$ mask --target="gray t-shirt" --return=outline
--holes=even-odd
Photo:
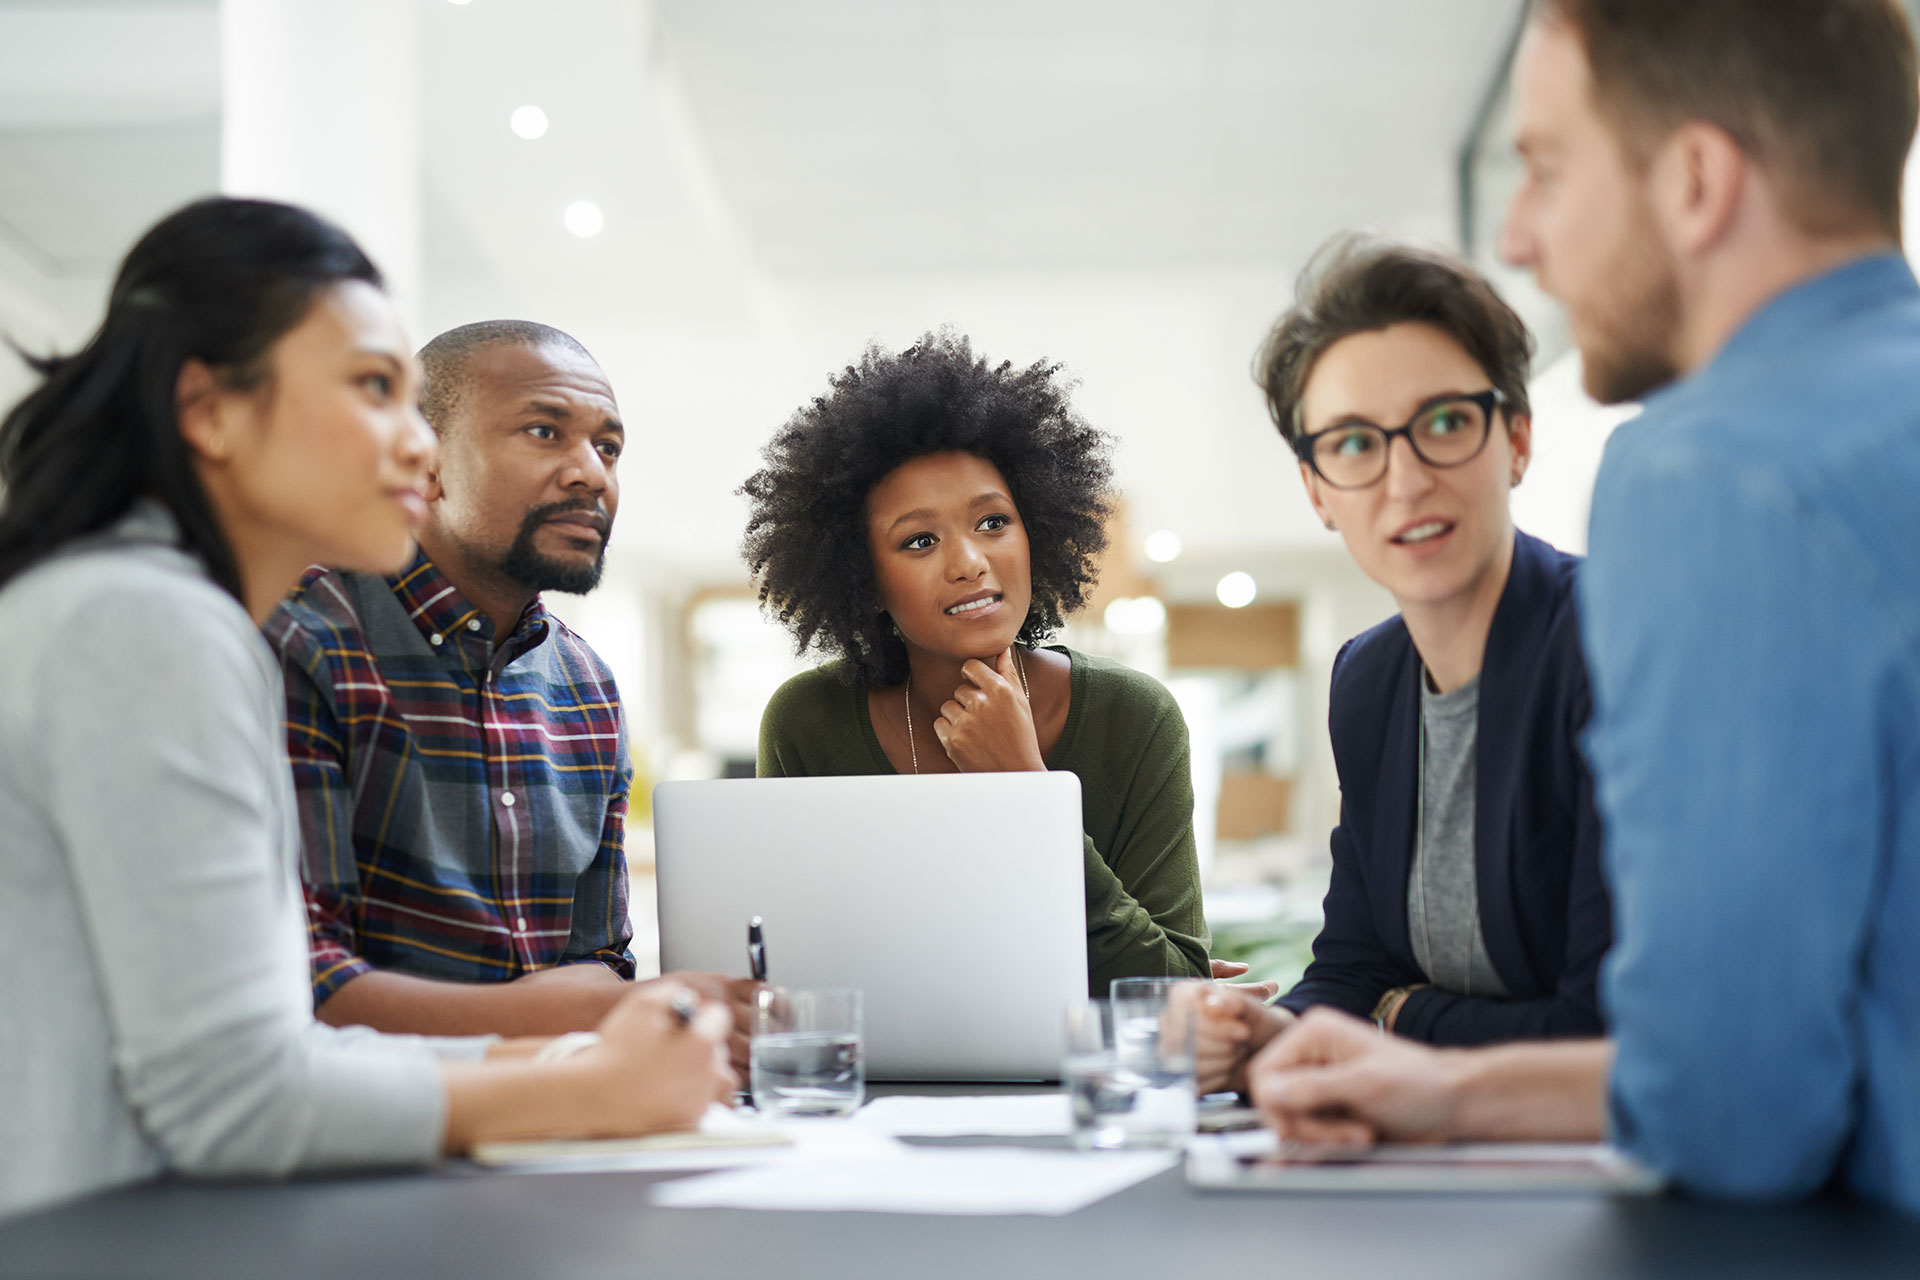
[[[1422,674],[1419,817],[1414,861],[1408,884],[1408,920],[1415,958],[1433,986],[1458,994],[1503,997],[1508,994],[1488,955],[1480,925],[1474,843],[1478,677],[1443,695],[1431,690]]]
[[[176,526],[162,508],[144,502],[109,534],[12,579],[0,593],[0,629],[9,646],[0,670],[0,973],[0,1216],[163,1172],[240,1176],[433,1160],[447,1111],[437,1057],[478,1058],[489,1041],[388,1037],[314,1022],[279,666],[242,608],[172,543]]]

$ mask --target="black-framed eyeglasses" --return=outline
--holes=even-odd
[[[1340,490],[1365,488],[1380,480],[1386,472],[1390,447],[1395,437],[1405,437],[1416,457],[1433,468],[1453,468],[1471,461],[1485,447],[1496,410],[1506,407],[1507,397],[1497,387],[1470,395],[1447,394],[1428,399],[1406,423],[1392,430],[1364,420],[1349,420],[1315,433],[1297,435],[1291,442],[1296,455],[1329,485]]]

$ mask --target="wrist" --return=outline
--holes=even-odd
[[[1295,1020],[1295,1016],[1290,1010],[1275,1006],[1261,1006],[1249,1025],[1251,1033],[1246,1048],[1246,1056],[1250,1057],[1271,1042]]]
[[[1392,1032],[1395,1028],[1399,1014],[1412,993],[1425,987],[1427,983],[1417,983],[1393,988],[1382,994],[1370,1015],[1371,1019],[1382,1032]]]
[[[1485,1053],[1456,1048],[1432,1049],[1440,1091],[1440,1122],[1436,1140],[1449,1142],[1469,1140],[1483,1129],[1486,1109],[1489,1103]]]

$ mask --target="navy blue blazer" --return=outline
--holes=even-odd
[[[1600,831],[1590,775],[1578,742],[1592,706],[1581,648],[1573,583],[1579,561],[1526,534],[1517,534],[1512,568],[1492,622],[1481,672],[1476,745],[1475,854],[1481,926],[1488,954],[1510,997],[1464,996],[1429,987],[1412,993],[1396,1016],[1397,1033],[1437,1044],[1470,1045],[1509,1040],[1603,1035],[1597,992],[1598,969],[1612,938],[1611,906],[1599,865]],[[1329,722],[1342,796],[1340,825],[1332,832],[1332,877],[1313,960],[1301,981],[1277,1003],[1297,1012],[1324,1003],[1366,1018],[1388,989],[1428,981],[1415,959],[1409,928],[1407,889],[1415,838],[1422,662],[1398,615],[1346,643],[1333,665]]]

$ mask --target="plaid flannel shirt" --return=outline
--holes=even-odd
[[[559,964],[596,961],[632,977],[624,823],[632,774],[614,678],[586,643],[534,601],[512,634],[496,646],[491,623],[420,553],[397,579],[314,569],[263,628],[285,668],[289,751],[302,825],[314,1001],[317,1007],[360,972],[389,969],[442,980],[500,981]]]

